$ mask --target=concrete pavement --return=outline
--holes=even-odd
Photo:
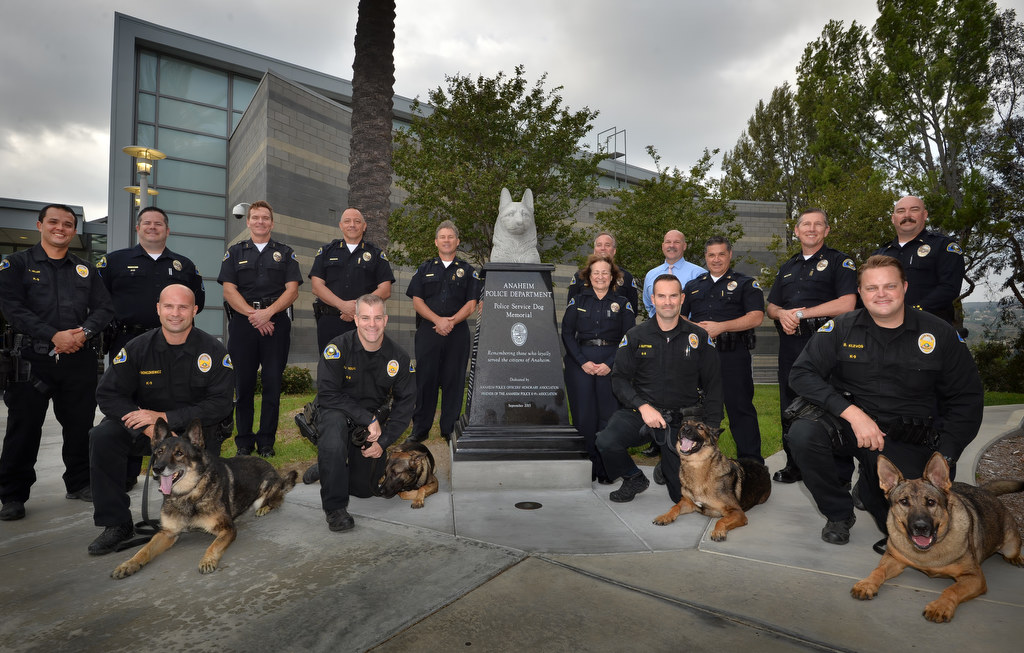
[[[984,564],[989,593],[961,606],[951,624],[934,625],[920,616],[925,604],[951,583],[910,570],[883,586],[874,601],[852,600],[848,589],[878,564],[870,545],[880,537],[867,514],[859,513],[849,546],[833,546],[820,541],[821,518],[802,485],[774,485],[771,500],[749,512],[750,523],[719,544],[708,539],[709,519],[691,514],[664,528],[650,522],[671,505],[663,488],[654,485],[629,505],[609,502],[610,485],[584,490],[452,490],[447,478],[421,511],[398,499],[353,499],[356,528],[348,533],[328,532],[320,507],[318,485],[296,487],[280,510],[258,519],[249,513],[239,520],[239,534],[214,574],[200,575],[196,567],[212,536],[199,532],[186,534],[167,552],[133,577],[115,582],[108,573],[132,552],[88,557],[85,547],[98,533],[88,504],[64,499],[59,430],[50,416],[26,520],[0,523],[0,645],[4,650],[113,651],[159,648],[167,650],[344,651],[528,651],[825,650],[886,651],[903,648],[1015,651],[1024,629],[1024,573],[995,556]],[[985,445],[1022,423],[1024,406],[987,407],[981,435],[965,454],[961,469],[973,469]],[[773,471],[784,463],[779,454],[767,461]],[[535,511],[516,508],[518,502],[540,503]],[[141,484],[131,494],[137,511]],[[159,512],[159,499],[153,497],[151,512]]]

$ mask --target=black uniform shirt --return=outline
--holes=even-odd
[[[856,265],[847,255],[823,245],[819,250],[806,260],[800,252],[783,264],[778,273],[767,301],[786,310],[799,307],[813,307],[849,294],[855,294],[857,290]]]
[[[225,254],[217,281],[222,284],[228,282],[235,284],[239,292],[248,303],[279,297],[285,290],[285,283],[294,281],[301,285],[303,281],[294,251],[288,246],[271,239],[261,253],[250,238],[230,246]]]
[[[356,300],[363,295],[372,293],[382,283],[395,280],[390,264],[384,252],[371,243],[362,240],[351,253],[343,239],[336,239],[318,250],[313,262],[309,277],[318,277],[323,280],[328,289],[340,299],[346,301]]]
[[[423,300],[431,311],[442,317],[450,317],[459,311],[468,301],[480,299],[481,286],[479,276],[473,266],[456,257],[446,268],[440,258],[436,257],[421,264],[410,281],[406,293],[409,298],[418,297]],[[417,326],[424,319],[417,314]]]
[[[96,394],[98,406],[108,418],[119,420],[125,415],[139,408],[167,413],[167,422],[172,431],[183,434],[192,420],[200,419],[205,427],[218,424],[232,413],[235,381],[233,366],[224,345],[215,337],[193,327],[182,345],[168,345],[161,329],[151,330],[128,342],[117,354],[99,382]]]
[[[739,318],[752,311],[763,311],[765,307],[763,292],[755,279],[730,268],[716,283],[710,273],[705,273],[688,282],[683,291],[685,296],[682,306],[682,314],[695,322],[707,321],[722,322]]]
[[[904,303],[938,315],[950,323],[954,318],[953,302],[960,294],[965,268],[962,250],[952,238],[936,232],[925,229],[918,236],[901,247],[897,238],[874,253],[898,258],[903,266],[908,284]]]
[[[200,272],[190,259],[165,248],[155,261],[140,244],[134,247],[115,251],[103,257],[97,265],[97,269],[113,300],[116,318],[124,324],[141,326],[150,329],[160,326],[156,308],[161,291],[170,284],[183,284],[194,292],[196,305],[201,312],[205,304],[205,290]]]
[[[635,325],[635,317],[634,308],[624,296],[608,292],[600,300],[590,286],[586,286],[577,296],[569,301],[563,317],[561,329],[562,339],[567,355],[580,366],[590,360],[582,351],[581,342],[589,340],[604,340],[614,343],[619,343],[626,332]],[[606,360],[594,361],[613,367],[616,350],[611,349]]]
[[[634,313],[637,308],[640,289],[637,282],[631,273],[624,268],[620,266],[619,269],[622,275],[622,283],[611,289],[612,292],[624,296],[634,309]],[[567,303],[574,298],[585,288],[590,286],[582,281],[578,270],[572,278],[567,289]]]
[[[110,297],[99,276],[91,264],[69,252],[60,260],[50,259],[40,243],[28,249],[13,253],[0,262],[0,309],[8,321],[16,331],[27,334],[36,340],[48,343],[57,332],[82,326],[95,333],[101,331],[113,317],[114,312]]]
[[[699,398],[698,389],[704,389],[704,421],[713,426],[719,426],[723,416],[723,390],[721,379],[719,356],[706,331],[696,325],[681,319],[676,327],[667,333],[660,329],[655,317],[629,330],[621,341],[617,351],[611,376],[613,391],[623,406],[637,409],[646,402],[661,410],[676,410],[698,404]]]
[[[955,460],[976,435],[981,424],[983,409],[983,388],[974,362],[965,343],[951,326],[936,316],[907,307],[903,324],[893,330],[878,327],[865,309],[859,309],[830,320],[815,333],[793,366],[789,382],[793,391],[838,417],[851,404],[840,392],[850,392],[858,406],[884,424],[902,417],[942,418],[936,425],[940,433],[940,452]]]
[[[391,414],[382,429],[378,442],[385,451],[403,433],[410,423],[415,406],[416,387],[410,358],[404,350],[385,334],[380,348],[374,352],[366,351],[358,337],[358,331],[349,331],[331,340],[321,354],[317,376],[317,400],[320,406],[342,410],[355,424],[366,426],[373,420],[375,412],[393,396]]]

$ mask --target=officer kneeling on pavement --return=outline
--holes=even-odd
[[[612,370],[612,389],[623,407],[612,415],[606,428],[597,434],[597,444],[609,479],[623,478],[622,486],[609,495],[614,502],[628,502],[649,487],[649,482],[630,457],[627,448],[646,444],[651,436],[641,429],[647,426],[661,450],[664,479],[672,502],[680,501],[679,461],[675,446],[682,421],[687,417],[697,418],[717,429],[723,417],[723,391],[721,382],[719,357],[705,330],[680,318],[682,287],[678,277],[664,273],[655,279],[652,288],[655,317],[629,330],[619,345]]]
[[[226,348],[218,339],[194,327],[192,322],[197,310],[193,292],[181,284],[166,286],[161,293],[157,309],[161,326],[129,341],[116,355],[100,381],[95,396],[105,419],[90,431],[90,460],[95,524],[106,529],[87,548],[91,555],[103,555],[116,550],[117,545],[134,534],[129,497],[125,488],[125,466],[128,456],[150,455],[155,421],[162,416],[173,432],[182,434],[193,419],[201,419],[207,451],[219,457],[221,441],[230,431],[229,421],[232,413],[235,376]]]
[[[786,437],[810,493],[827,521],[821,539],[832,544],[847,544],[855,520],[853,499],[840,483],[833,454],[855,455],[860,463],[859,497],[881,531],[885,534],[888,506],[877,477],[877,456],[883,452],[907,478],[919,478],[933,451],[939,451],[951,466],[951,479],[955,474],[955,462],[977,434],[983,417],[983,386],[965,342],[948,323],[936,316],[904,305],[907,282],[898,259],[875,254],[858,269],[858,291],[865,307],[842,315],[827,323],[814,334],[792,368],[790,386],[809,406],[798,400],[788,410],[797,413]],[[884,552],[884,539],[874,546]]]
[[[384,300],[368,293],[357,300],[355,310],[356,330],[347,332],[331,340],[322,352],[317,374],[318,475],[320,479],[322,504],[330,530],[343,531],[353,528],[354,521],[347,511],[350,495],[366,498],[374,495],[379,480],[385,470],[385,452],[409,426],[415,405],[416,390],[410,358],[402,348],[384,333],[388,319]],[[354,442],[352,435],[363,427],[369,432],[364,442]],[[382,425],[377,417],[390,401],[390,415]]]

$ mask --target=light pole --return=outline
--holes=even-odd
[[[139,210],[149,206],[149,196],[158,194],[159,192],[148,188],[148,178],[152,170],[154,161],[165,159],[167,155],[155,149],[132,145],[122,148],[123,152],[136,159],[136,167],[140,180],[140,185],[125,187],[125,190],[131,192],[137,196],[137,205]]]

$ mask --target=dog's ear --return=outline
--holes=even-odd
[[[162,440],[171,434],[169,426],[164,418],[159,417],[154,425],[154,429],[153,442],[154,444]]]
[[[879,484],[882,490],[887,494],[897,485],[901,482],[905,480],[899,469],[883,455],[879,455],[877,463],[877,471],[879,479]]]
[[[507,188],[503,188],[500,195],[499,206],[499,213],[503,211],[507,205],[511,204],[512,202],[511,194]]]
[[[204,449],[204,441],[202,425],[201,421],[199,419],[195,419],[190,424],[188,428],[188,438],[194,446],[200,449]]]
[[[533,211],[534,207],[534,202],[532,190],[528,188],[524,192],[521,201],[527,208]]]
[[[945,492],[949,491],[951,487],[951,481],[949,477],[949,468],[947,463],[943,456],[938,452],[934,452],[925,467],[922,477],[933,485]]]
[[[704,425],[709,435],[709,439],[711,444],[717,444],[721,435],[723,431],[722,428],[709,425]]]

